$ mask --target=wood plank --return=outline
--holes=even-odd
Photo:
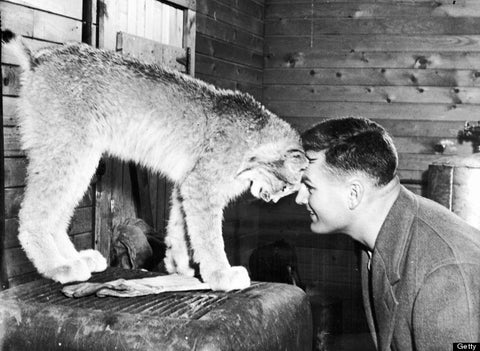
[[[426,51],[430,52],[445,51],[465,52],[463,51],[480,52],[480,35],[376,35],[361,35],[351,34],[349,35],[342,35],[341,40],[335,35],[297,36],[280,36],[276,37],[270,36],[265,37],[266,44],[266,54],[271,52],[270,46],[272,41],[276,46],[283,45],[288,47],[293,51],[299,51],[309,47],[329,52],[344,51],[378,51],[382,52],[387,51]]]
[[[8,157],[4,159],[5,169],[5,187],[17,187],[25,185],[26,170],[27,162],[26,158],[14,158]]]
[[[18,286],[32,281],[38,280],[42,278],[40,274],[36,271],[29,273],[12,277],[9,277],[9,286],[12,287]]]
[[[478,105],[422,104],[398,103],[386,103],[382,104],[376,103],[350,102],[331,102],[275,101],[264,105],[273,112],[282,117],[332,117],[361,116],[373,119],[401,119],[410,120],[415,119],[437,121],[460,121],[464,122],[474,116],[478,114]]]
[[[406,34],[437,35],[444,34],[453,35],[478,34],[478,17],[421,17],[417,16],[411,17],[396,17],[393,13],[392,16],[387,18],[340,18],[334,17],[330,18],[312,19],[305,18],[297,19],[273,19],[265,21],[265,36],[292,36],[328,34],[340,35],[359,34],[387,34],[391,35]]]
[[[407,17],[413,18],[433,16],[431,17],[476,17],[480,16],[480,3],[471,1],[458,4],[450,2],[439,3],[435,2],[398,1],[382,2],[360,1],[338,2],[324,3],[326,2],[313,2],[296,3],[293,7],[291,3],[274,3],[266,4],[265,11],[267,19],[284,18],[372,18]]]
[[[363,2],[374,3],[397,3],[401,4],[408,3],[423,3],[430,4],[431,6],[440,5],[438,4],[448,5],[452,4],[452,0],[367,0]],[[307,0],[264,0],[265,4],[295,4],[296,6],[300,4],[311,4],[311,1]],[[462,7],[467,6],[474,5],[477,3],[476,0],[455,0],[455,4],[457,4]],[[349,2],[349,0],[315,0],[315,2],[319,4],[323,4],[344,3]]]
[[[276,38],[272,38],[268,40],[270,51],[265,57],[265,69],[274,68],[326,68],[330,67],[341,68],[388,68],[443,69],[468,69],[477,70],[480,59],[480,53],[476,52],[457,52],[441,51],[437,52],[415,51],[385,51],[381,52],[349,51],[340,51],[328,52],[307,46],[295,51],[288,45],[277,45]]]
[[[153,5],[157,2],[154,0],[145,0],[145,25],[144,23],[145,29],[144,28],[145,32],[144,38],[149,39],[155,40],[154,35],[155,35],[154,31],[154,27],[158,19],[154,17],[155,5]]]
[[[20,136],[19,132],[18,127],[4,127],[4,157],[18,157],[25,156],[25,151],[21,148]]]
[[[412,170],[416,171],[421,170],[425,171],[428,170],[428,166],[434,162],[444,157],[440,154],[399,154],[399,170]]]
[[[37,272],[33,265],[30,261],[26,256],[25,252],[20,248],[13,248],[5,250],[5,257],[7,269],[7,273],[10,279],[19,275],[28,274],[26,273]]]
[[[27,6],[27,7],[57,14],[64,16],[73,18],[78,20],[82,20],[82,0],[64,0],[60,1],[56,0],[42,0],[39,4],[39,0],[9,0],[9,2],[15,3],[21,5]],[[96,18],[96,1],[93,1],[92,6],[92,18],[95,24]]]
[[[5,221],[5,247],[6,249],[20,246],[20,244],[18,240],[18,219],[14,218],[10,218]]]
[[[464,121],[446,121],[438,120],[434,122],[426,120],[401,120],[377,119],[376,122],[380,124],[393,135],[399,137],[411,136],[420,137],[420,136],[434,138],[455,138],[464,127]]]
[[[41,39],[59,43],[70,41],[81,41],[82,28],[81,21],[68,18],[45,12],[35,10],[11,3],[4,2],[0,2],[0,10],[2,13],[2,22],[3,26],[19,34],[27,37]]]
[[[427,169],[411,170],[399,170],[397,173],[400,179],[402,184],[409,184],[413,182],[418,182],[418,183],[426,185],[427,184],[428,168]]]
[[[451,138],[441,138],[435,137],[431,138],[423,136],[413,137],[412,135],[407,137],[393,137],[394,143],[397,149],[398,153],[404,153],[433,154],[437,154],[437,145],[441,144],[446,146],[445,150],[441,154],[445,156],[450,155],[469,156],[473,153],[474,149],[472,142],[460,142],[455,136]]]
[[[3,125],[6,126],[13,127],[17,125],[18,125],[17,106],[17,99],[18,98],[14,97],[3,96]]]
[[[229,7],[234,8],[245,14],[258,19],[263,19],[264,15],[264,9],[263,0],[259,3],[251,0],[219,0],[217,1]]]
[[[413,103],[431,103],[454,104],[480,104],[480,87],[455,87],[419,86],[412,87],[404,86],[353,86],[349,85],[343,86],[317,85],[268,85],[264,87],[263,94],[265,102],[275,100],[286,101],[290,100],[307,101],[338,101],[361,102],[376,102],[380,103],[384,102]]]
[[[112,159],[104,157],[103,156],[102,161],[105,168],[105,173],[98,178],[95,189],[95,215],[94,238],[94,248],[103,254],[103,256],[107,258],[107,262],[109,262],[110,256],[110,248],[113,226],[113,207],[116,203],[112,203],[113,188],[114,184],[112,179],[115,175],[114,173],[117,169]]]
[[[34,16],[35,10],[21,6],[16,4],[8,3],[3,0],[0,4],[0,11],[2,14],[2,27],[7,28],[16,33],[22,35],[32,37],[34,30]]]
[[[75,209],[74,214],[70,223],[69,227],[67,231],[69,236],[72,236],[80,233],[91,232],[93,228],[93,207],[84,207]]]
[[[169,45],[177,46],[181,48],[183,45],[183,32],[184,28],[183,17],[183,11],[176,9],[172,7],[171,10],[170,28]]]
[[[186,73],[192,76],[195,76],[196,66],[196,35],[197,31],[196,16],[196,12],[192,10],[188,10],[184,12],[183,23],[183,47],[187,49],[188,59],[187,65],[187,69]]]
[[[18,96],[20,88],[20,75],[21,71],[19,67],[15,66],[7,65],[1,65],[2,72],[2,90],[5,95],[14,96]]]
[[[453,138],[457,136],[460,131],[464,129],[464,121],[435,121],[435,124],[428,120],[415,120],[379,119],[375,119],[373,120],[381,125],[393,136],[402,137],[411,136],[416,137],[445,138]],[[285,120],[298,130],[302,132],[308,128],[328,118],[310,117],[284,117]]]
[[[235,26],[253,34],[263,36],[263,21],[243,13],[235,9],[220,3],[214,0],[197,2],[197,12],[211,17],[220,22],[227,23],[231,26]]]
[[[83,233],[75,235],[72,238],[74,245],[77,250],[81,250],[92,249],[93,245],[93,236],[91,232],[86,232],[88,233]]]
[[[213,18],[203,14],[197,13],[196,17],[197,33],[201,34],[230,43],[234,43],[239,46],[243,47],[261,54],[263,54],[263,45],[264,41],[263,36],[250,33],[245,30],[231,26],[230,24],[218,21]]]
[[[183,8],[186,8],[195,11],[196,7],[197,0],[161,0],[164,2],[173,5]]]
[[[151,63],[164,66],[184,72],[186,71],[185,65],[181,64],[182,59],[185,63],[186,51],[185,49],[160,43],[134,35],[123,32],[119,32],[117,35],[117,42],[116,51],[120,52],[125,55],[133,57],[147,63]]]
[[[18,214],[23,196],[23,188],[5,188],[5,219],[10,219],[18,216]]]
[[[475,70],[417,69],[371,68],[358,69],[353,68],[316,68],[312,69],[272,69],[264,70],[264,85],[279,84],[308,84],[331,85],[351,85],[374,86],[389,86],[396,85],[420,87],[424,86],[451,87],[468,86],[472,87],[476,86],[480,86],[480,73]]]
[[[224,60],[246,65],[258,69],[263,69],[263,54],[252,52],[236,45],[234,43],[230,43],[210,38],[201,34],[197,35],[196,47],[196,51],[200,54],[213,57]]]
[[[200,54],[196,55],[196,72],[206,74],[204,75],[218,76],[235,81],[261,85],[262,83],[262,70],[254,69],[246,66],[220,60]]]

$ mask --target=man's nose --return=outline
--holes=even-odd
[[[308,200],[308,192],[305,185],[303,184],[301,184],[296,197],[295,200],[298,205],[303,205],[307,204]]]

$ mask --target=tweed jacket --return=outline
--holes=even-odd
[[[405,351],[412,350],[452,350],[453,342],[480,342],[480,232],[437,203],[414,194],[402,186],[400,193],[385,220],[376,240],[370,264],[366,264],[369,256],[364,252],[362,259],[362,284],[364,304],[370,329],[377,349]]]

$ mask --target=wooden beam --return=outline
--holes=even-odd
[[[195,44],[196,38],[196,11],[189,9],[185,10],[184,9],[183,42],[183,46],[187,51],[187,62],[186,66],[187,70],[187,74],[194,76],[195,72],[195,54],[196,48]]]
[[[93,21],[92,10],[93,6],[92,4],[92,0],[83,0],[82,23],[82,42],[92,45],[93,44],[92,27]]]
[[[0,210],[0,277],[0,290],[3,290],[9,287],[7,272],[6,267],[5,243],[6,238],[5,231],[5,187],[4,164],[4,152],[3,129],[3,121],[0,125]],[[0,112],[2,115],[2,122],[3,120],[3,85],[0,89]],[[0,80],[3,81],[3,75],[0,70]],[[1,19],[1,12],[0,15],[0,29],[2,24]],[[0,44],[0,58],[2,49]]]
[[[184,9],[188,9],[194,11],[196,11],[196,0],[159,0],[163,3],[168,4],[175,7]]]

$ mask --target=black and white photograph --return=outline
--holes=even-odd
[[[0,0],[1,63],[0,208],[0,350],[5,351],[420,351],[480,350],[480,0]]]

